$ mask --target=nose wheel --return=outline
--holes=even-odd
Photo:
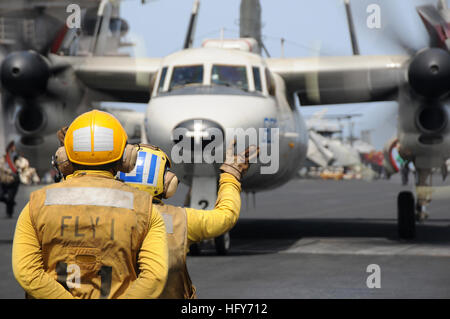
[[[228,232],[214,239],[215,247],[216,251],[218,255],[226,255],[228,252],[230,248],[230,244],[231,242],[229,233]]]
[[[226,255],[230,249],[231,245],[231,240],[229,232],[213,239],[205,240],[201,242],[192,244],[189,249],[189,256],[199,256],[202,252],[202,248],[206,248],[209,249],[213,247],[218,255]]]
[[[400,238],[405,239],[411,239],[415,237],[416,224],[416,220],[415,201],[413,193],[409,191],[403,191],[399,193],[397,200],[398,216],[398,234]]]
[[[189,255],[194,256],[199,256],[201,254],[201,250],[200,245],[199,243],[195,243],[191,245],[189,249]]]

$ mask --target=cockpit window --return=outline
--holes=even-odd
[[[262,92],[262,87],[261,80],[260,71],[259,67],[254,67],[252,68],[254,81],[255,86],[255,90],[258,91]]]
[[[161,72],[161,74],[158,88],[158,92],[162,90],[164,85],[165,80],[167,72],[167,67],[164,67]]]
[[[248,86],[247,75],[245,66],[234,66],[214,65],[212,69],[212,76],[211,80],[212,84],[222,85],[234,87],[237,87],[246,91],[248,91]]]
[[[203,65],[196,65],[194,66],[186,66],[174,67],[173,70],[169,90],[173,89],[177,87],[182,87],[186,85],[197,84],[203,84]]]

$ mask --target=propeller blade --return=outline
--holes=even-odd
[[[360,54],[359,47],[355,31],[353,18],[350,6],[350,0],[345,0],[344,3],[345,6],[347,19],[349,30],[351,41],[353,54],[355,55],[359,55]]]
[[[200,3],[200,1],[199,0],[195,0],[194,2],[192,11],[190,19],[186,36],[185,41],[183,47],[185,49],[192,47],[194,34],[195,30]]]
[[[446,32],[447,26],[447,22],[443,18],[437,9],[437,8],[431,5],[426,5],[422,6],[418,6],[416,9],[425,26],[429,36],[429,47],[439,47],[446,48],[445,41],[447,38]]]
[[[387,39],[392,43],[393,43],[399,47],[403,50],[410,56],[414,56],[418,50],[418,49],[413,47],[411,44],[406,41],[406,39],[397,32],[392,32],[387,35]]]
[[[419,50],[429,45],[429,35],[421,25],[421,19],[417,12],[417,7],[407,7],[396,2],[389,2],[389,7],[383,8],[383,21],[384,27],[382,30],[384,38],[395,46],[401,49],[410,56],[414,56]],[[402,15],[406,15],[411,18],[408,20],[399,20],[400,10]]]

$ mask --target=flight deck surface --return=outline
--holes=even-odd
[[[188,267],[199,298],[450,298],[450,219],[449,212],[450,200],[433,200],[429,207],[430,218],[425,223],[417,225],[417,239],[407,241],[398,239],[396,224],[396,195],[400,190],[412,188],[401,185],[399,177],[395,176],[391,180],[363,181],[330,181],[294,179],[287,184],[275,190],[256,194],[256,205],[254,209],[252,195],[242,194],[242,204],[240,220],[231,232],[231,249],[227,256],[217,256],[214,249],[205,245],[200,256],[188,256]],[[18,212],[11,219],[7,219],[3,203],[0,210],[0,298],[23,298],[23,291],[13,277],[11,265],[11,252],[13,235]],[[380,273],[380,288],[368,288],[367,283],[368,278],[373,272],[367,272],[369,265],[379,265]],[[28,194],[37,187],[22,187],[17,197],[18,209],[25,205]],[[181,184],[179,190],[169,203],[182,204],[187,189]],[[437,185],[443,184],[435,177]]]

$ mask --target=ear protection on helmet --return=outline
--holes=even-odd
[[[124,150],[124,152],[121,160],[118,166],[117,170],[121,172],[128,173],[130,173],[134,168],[136,164],[138,151],[135,145],[127,144]]]
[[[74,169],[72,165],[72,164],[69,160],[66,152],[64,146],[60,146],[57,150],[53,158],[52,163],[53,167],[61,174],[65,177],[66,176],[74,173]]]
[[[118,178],[131,186],[149,193],[155,197],[169,198],[175,194],[179,183],[178,179],[174,173],[170,171],[171,162],[167,155],[162,150],[155,146],[147,144],[135,145],[135,150],[137,154],[137,159],[135,169],[126,174],[123,170],[118,174]]]
[[[167,169],[164,175],[164,189],[162,194],[163,198],[167,199],[173,196],[176,192],[179,182],[178,178],[175,174],[168,170]]]
[[[52,161],[52,164],[64,177],[68,175],[73,174],[74,170],[73,166],[68,157],[64,146],[60,146],[57,150]],[[137,150],[135,146],[127,143],[122,158],[119,163],[117,169],[118,171],[127,173],[131,172],[134,168],[136,163],[137,157]]]

